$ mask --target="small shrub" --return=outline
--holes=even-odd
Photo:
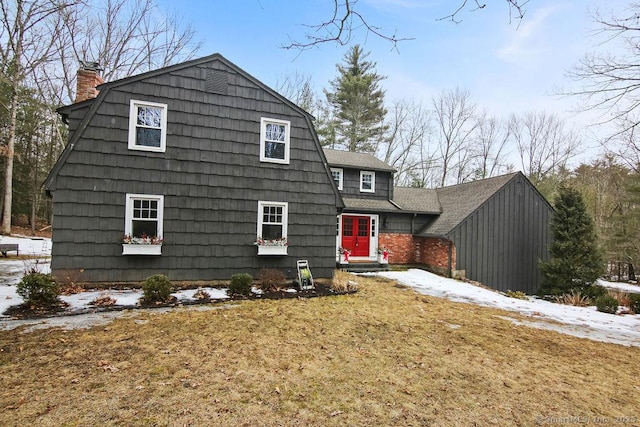
[[[594,300],[602,296],[607,294],[607,290],[608,289],[603,286],[595,284],[592,284],[581,289],[581,293],[585,296],[589,298],[590,300]]]
[[[604,295],[599,297],[594,301],[598,311],[606,313],[615,314],[617,311],[619,305],[618,300],[614,297],[610,295]]]
[[[146,304],[170,303],[174,298],[171,294],[173,287],[168,277],[160,274],[151,276],[146,279],[142,286],[143,294],[141,301]]]
[[[630,294],[629,297],[629,307],[631,311],[632,311],[636,314],[640,314],[640,294]]]
[[[357,290],[357,282],[354,281],[355,276],[339,269],[334,272],[334,276],[331,282],[331,290],[336,293],[344,293],[353,292]]]
[[[60,289],[54,277],[50,274],[46,274],[33,271],[26,274],[17,285],[17,294],[22,297],[27,305],[39,307],[50,307],[60,305],[62,301],[59,299]]]
[[[267,292],[271,292],[279,290],[284,285],[286,280],[286,276],[281,270],[275,269],[264,268],[259,271],[258,278],[260,282],[258,286],[262,291]]]
[[[251,292],[251,285],[253,280],[252,276],[246,273],[239,273],[231,276],[228,292],[231,295],[243,295],[248,296]]]
[[[114,306],[117,300],[108,295],[104,295],[94,299],[94,300],[89,303],[91,305],[101,307]]]
[[[570,305],[580,307],[587,307],[590,303],[590,299],[586,296],[577,291],[573,291],[573,292],[554,297],[554,301],[559,304]]]
[[[630,307],[630,300],[628,292],[622,290],[616,289],[608,289],[607,293],[618,300],[618,305],[628,307]]]
[[[528,300],[528,297],[524,292],[520,291],[515,291],[507,290],[505,294],[507,297],[519,299],[524,300]]]

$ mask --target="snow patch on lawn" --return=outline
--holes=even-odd
[[[526,321],[509,318],[513,323],[534,327],[548,329],[583,338],[632,346],[640,346],[640,315],[614,315],[598,312],[595,307],[577,307],[559,304],[532,297],[527,300],[522,300],[508,297],[500,293],[464,282],[439,276],[420,269],[411,269],[407,271],[382,272],[376,274],[397,281],[422,294],[445,298],[453,301],[476,304],[516,312],[529,317]],[[599,281],[602,286],[623,289],[627,291],[640,293],[640,287],[633,285],[619,286],[623,284]]]

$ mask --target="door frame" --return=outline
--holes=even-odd
[[[354,212],[345,212],[345,213],[337,215],[337,225],[336,248],[336,259],[338,260],[340,255],[339,251],[342,241],[342,216],[369,217],[369,256],[362,256],[358,257],[350,256],[349,259],[355,261],[377,261],[377,253],[379,230],[379,215],[375,214],[366,214]]]

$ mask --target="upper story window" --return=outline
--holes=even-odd
[[[166,140],[167,106],[166,104],[139,101],[131,100],[130,105],[129,135],[128,148],[134,150],[164,152],[166,148]]]
[[[125,226],[125,235],[134,238],[156,238],[161,239],[163,234],[163,212],[164,196],[159,195],[126,194],[126,201]]]
[[[343,190],[343,169],[339,168],[331,168],[331,172],[333,180],[334,180],[338,190]]]
[[[290,122],[282,120],[262,118],[261,123],[260,150],[260,161],[287,164],[289,164],[290,138]]]
[[[375,172],[367,171],[360,171],[360,192],[368,192],[372,193],[375,192]]]

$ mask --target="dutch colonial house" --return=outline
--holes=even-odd
[[[341,248],[350,252],[350,261],[375,263],[380,248],[390,248],[389,263],[422,265],[445,274],[462,275],[495,288],[536,292],[539,282],[538,260],[547,258],[551,208],[521,172],[439,189],[394,188],[394,169],[371,155],[321,149],[310,115],[220,55],[213,55],[104,84],[95,65],[87,64],[78,74],[77,102],[58,110],[70,130],[68,143],[44,185],[53,202],[52,274],[82,282],[135,282],[160,272],[177,281],[226,280],[236,273],[257,274],[261,268],[278,268],[294,278],[297,259],[307,259],[315,277],[331,277]]]
[[[549,229],[552,207],[521,172],[435,189],[393,187],[394,169],[372,155],[324,149],[333,178],[343,197],[344,209],[338,217],[336,248],[338,252],[348,250],[350,266],[360,263],[376,263],[380,247],[390,249],[389,263],[423,265],[437,272],[478,281],[499,290],[520,290],[531,294],[537,291],[541,278],[537,261],[548,258],[548,247],[551,236]]]
[[[309,114],[220,55],[216,54],[104,84],[95,68],[87,67],[78,73],[78,97],[74,104],[58,109],[69,129],[69,142],[44,185],[53,202],[53,233],[52,272],[59,277],[71,277],[84,282],[138,282],[153,274],[164,273],[172,280],[206,280],[227,279],[236,272],[256,275],[261,268],[278,268],[293,278],[297,259],[307,259],[316,277],[331,277],[335,266],[335,218],[342,205]]]

